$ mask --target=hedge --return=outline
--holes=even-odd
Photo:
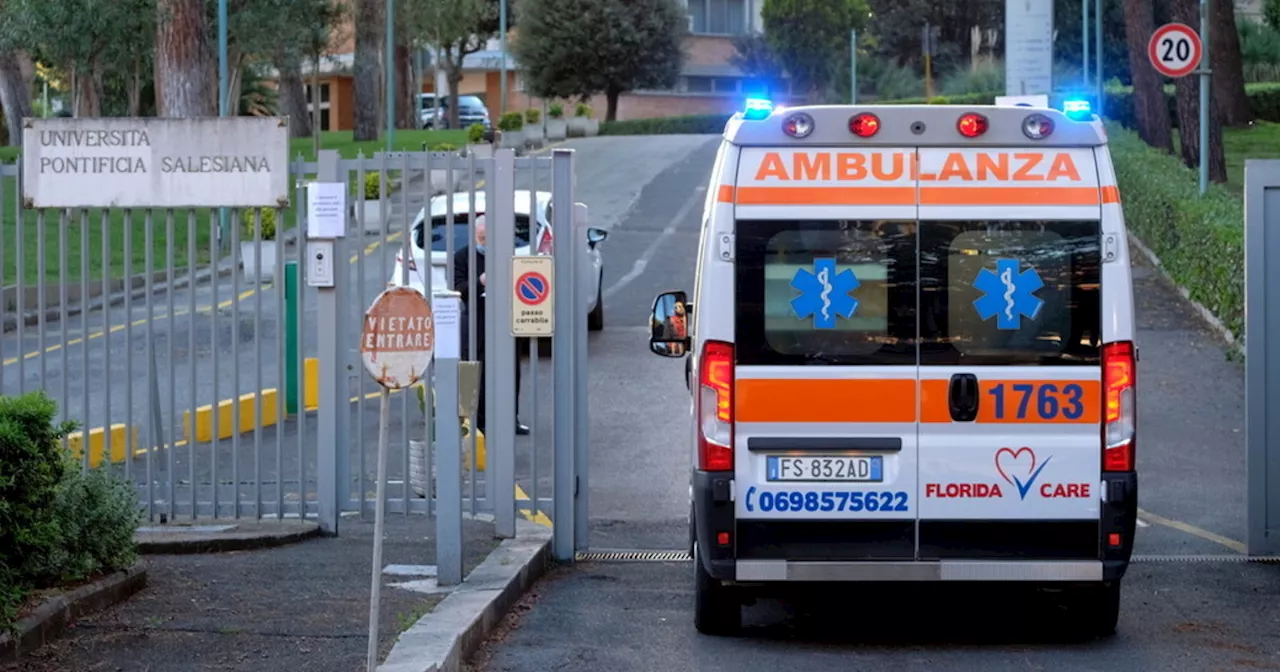
[[[57,587],[130,566],[136,558],[134,534],[143,517],[133,486],[102,469],[85,470],[63,449],[61,441],[76,425],[56,422],[57,405],[41,391],[18,396],[0,397],[0,632],[12,630],[30,591]]]
[[[606,122],[601,124],[599,135],[706,134],[721,134],[732,114],[709,114]],[[1256,118],[1266,121],[1280,122],[1280,84],[1263,83],[1245,85]],[[1107,118],[1129,128],[1135,128],[1133,99],[1131,89],[1111,89],[1107,93],[1103,110]],[[998,93],[974,93],[955,96],[937,96],[927,99],[923,97],[880,102],[876,104],[931,104],[992,105]],[[1165,95],[1173,124],[1177,124],[1176,99],[1172,87],[1166,87]],[[1054,106],[1061,102],[1062,93],[1052,96]]]
[[[1198,173],[1186,167],[1179,158],[1148,146],[1135,132],[1109,121],[1108,138],[1123,205],[1127,228],[1160,258],[1165,270],[1177,284],[1188,289],[1191,297],[1217,316],[1238,340],[1243,334],[1244,320],[1243,202],[1239,195],[1220,185],[1211,184],[1205,198],[1198,195]]]

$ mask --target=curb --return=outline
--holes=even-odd
[[[147,539],[148,536],[160,536],[165,533],[138,533],[135,537],[139,554],[198,554],[267,549],[296,543],[320,536],[320,527],[312,522],[302,524],[288,524],[290,529],[283,531],[272,530],[267,532],[215,533],[205,536],[192,535],[190,539]]]
[[[432,610],[399,636],[385,661],[376,668],[378,672],[459,672],[464,661],[474,654],[489,635],[501,624],[502,618],[531,585],[545,574],[550,564],[551,529],[517,519],[517,537],[503,541],[461,584]]]
[[[0,634],[0,660],[12,662],[19,659],[22,654],[35,650],[61,636],[72,622],[82,617],[122,602],[143,588],[147,582],[147,573],[141,562],[128,569],[115,572],[96,581],[55,597],[43,603],[32,614],[16,623],[16,635]]]
[[[1130,241],[1148,260],[1164,279],[1168,281],[1217,335],[1224,341],[1230,351],[1236,352],[1243,357],[1245,353],[1243,339],[1237,339],[1231,331],[1224,323],[1205,306],[1192,298],[1189,289],[1178,283],[1166,270],[1158,256],[1138,238],[1130,232],[1128,236]]]

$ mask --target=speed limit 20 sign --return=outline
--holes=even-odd
[[[1203,49],[1201,40],[1197,32],[1187,25],[1179,23],[1171,23],[1162,26],[1153,33],[1148,45],[1149,60],[1158,72],[1168,77],[1179,78],[1192,73],[1200,64]]]

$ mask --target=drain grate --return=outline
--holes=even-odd
[[[688,562],[693,560],[687,551],[679,550],[605,549],[577,553],[575,557],[576,561],[610,562]],[[1131,559],[1132,563],[1147,564],[1190,563],[1199,564],[1280,564],[1280,557],[1250,556],[1239,554],[1205,555],[1151,554],[1134,554]]]
[[[619,550],[610,549],[576,553],[575,559],[579,561],[625,562],[691,562],[691,556],[687,551],[679,550]]]

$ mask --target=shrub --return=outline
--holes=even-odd
[[[468,140],[469,144],[483,144],[486,130],[483,124],[478,123],[474,123],[467,128]]]
[[[364,180],[364,200],[376,200],[380,198],[381,192],[381,184],[380,173],[376,172],[368,172]]]
[[[936,95],[927,99],[927,104],[932,105],[948,105],[952,104],[950,98],[944,95]]]
[[[721,134],[732,115],[726,114],[711,115],[698,115],[605,122],[600,125],[599,135],[643,135],[666,134]]]
[[[500,116],[498,126],[501,131],[520,131],[523,127],[523,116],[518,112],[506,112]]]
[[[56,403],[41,391],[14,397],[0,397],[0,628],[7,628],[14,622],[27,590],[48,584],[57,572],[48,560],[56,554],[62,540],[58,524],[58,486],[75,466],[68,454],[62,450],[60,439],[76,428],[75,423],[53,423],[57,410]]]
[[[541,110],[534,108],[527,108],[524,113],[524,119],[525,123],[531,125],[538,124],[541,119]]]
[[[55,505],[55,515],[62,542],[50,556],[50,573],[63,582],[81,581],[100,572],[120,570],[131,566],[138,557],[134,534],[145,516],[137,500],[137,492],[132,484],[117,478],[103,468],[87,470],[70,469],[60,484]]]
[[[452,152],[457,151],[458,148],[453,144],[445,142],[434,144],[430,149],[430,151],[437,152]]]
[[[562,104],[557,102],[558,103],[551,103],[548,108],[548,116],[553,119],[561,119],[564,115],[564,108]]]
[[[262,241],[274,240],[276,236],[277,214],[275,208],[257,208],[261,215],[261,237]],[[254,213],[255,208],[245,208],[240,212],[241,231],[241,241],[255,241],[255,230],[257,226]]]
[[[580,102],[575,105],[575,110],[574,115],[577,117],[591,117],[593,112],[591,106],[584,102]]]
[[[1238,339],[1244,328],[1243,234],[1243,203],[1239,196],[1218,185],[1211,185],[1205,197],[1199,197],[1197,172],[1183,165],[1179,158],[1147,146],[1135,132],[1120,127],[1119,123],[1109,122],[1108,135],[1128,229],[1159,257],[1165,269],[1177,283],[1189,290],[1191,298],[1199,302],[1220,319]]]

